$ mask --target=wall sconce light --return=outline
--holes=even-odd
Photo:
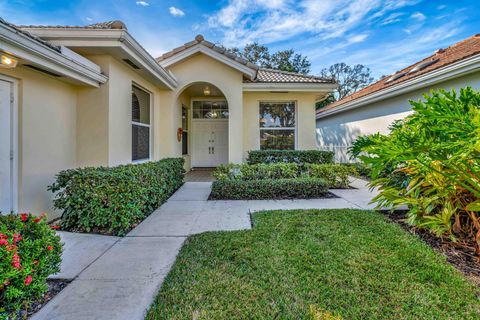
[[[5,68],[15,68],[18,62],[17,60],[9,56],[2,54],[0,57],[0,67]]]
[[[203,91],[203,92],[205,96],[209,96],[211,92],[209,86],[205,86],[204,90]]]

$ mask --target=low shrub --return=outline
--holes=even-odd
[[[293,163],[279,163],[265,164],[231,164],[218,166],[213,175],[218,180],[252,180],[275,179],[319,178],[324,180],[329,188],[349,188],[349,176],[354,176],[358,175],[355,167],[351,166],[346,166],[339,164],[308,164],[300,165]]]
[[[353,163],[342,163],[341,165],[354,168],[354,169],[356,176],[361,177],[359,178],[370,179],[371,177],[371,173],[372,171],[370,166],[362,162],[357,162]]]
[[[328,187],[324,180],[311,178],[299,178],[297,179],[272,179],[250,180],[218,180],[213,182],[212,187],[212,191],[210,195],[210,199],[215,200],[219,199],[240,200],[282,199],[294,199],[321,198],[328,195]]]
[[[62,247],[59,236],[47,225],[44,216],[38,217],[24,213],[19,215],[10,214],[6,215],[0,215],[0,318],[15,318],[16,313],[20,308],[28,306],[33,300],[41,297],[48,289],[46,281],[48,276],[60,271]]]
[[[184,158],[170,158],[154,162],[123,165],[109,168],[105,167],[73,169],[60,172],[57,176],[56,182],[48,188],[52,191],[57,193],[54,202],[54,207],[63,211],[61,222],[62,229],[84,232],[97,232],[118,235],[123,235],[127,232],[168,199],[169,196],[183,184],[184,168]]]
[[[334,153],[329,151],[309,150],[253,150],[248,152],[248,156],[247,161],[248,164],[269,163],[276,163],[280,162],[287,163],[295,163],[299,164],[308,163],[334,163]]]

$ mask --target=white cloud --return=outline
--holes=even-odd
[[[442,5],[438,5],[437,8],[438,10],[442,10],[446,8],[447,6],[443,4]]]
[[[148,2],[144,1],[136,1],[136,4],[142,6],[149,6],[150,4]]]
[[[416,12],[411,15],[411,18],[419,21],[423,21],[427,18],[426,17],[423,13],[419,12]]]
[[[357,35],[349,37],[347,42],[351,44],[354,43],[359,43],[364,41],[368,38],[368,34],[361,34]]]
[[[177,17],[180,17],[185,15],[184,11],[183,11],[180,9],[173,6],[172,5],[169,9],[170,14]]]
[[[223,36],[222,42],[228,46],[242,46],[250,42],[256,41],[267,44],[282,40],[287,40],[303,33],[309,33],[311,38],[316,36],[317,40],[339,38],[353,30],[369,19],[378,19],[396,9],[417,3],[419,0],[318,0],[301,0],[297,1],[277,0],[229,0],[228,4],[208,17],[207,27],[216,31]]]
[[[393,13],[389,15],[384,19],[382,21],[380,24],[381,25],[387,25],[395,23],[401,21],[400,17],[404,15],[403,13],[400,13],[396,12],[398,13]]]

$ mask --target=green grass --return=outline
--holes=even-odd
[[[262,212],[254,215],[254,229],[250,231],[222,232],[211,232],[190,237],[181,251],[173,268],[167,277],[155,301],[147,315],[147,319],[367,319],[480,319],[480,302],[477,289],[470,283],[440,255],[414,236],[408,233],[376,212],[355,210],[295,210]]]

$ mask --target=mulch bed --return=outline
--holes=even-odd
[[[406,216],[406,211],[397,211],[391,212],[387,211],[383,211],[384,214],[388,216],[389,219],[397,223],[409,232],[416,235],[438,252],[444,255],[447,259],[447,261],[460,271],[477,286],[480,287],[480,257],[476,256],[474,246],[470,243],[460,242],[455,243],[447,239],[440,238],[433,234],[425,230],[421,230],[409,225],[405,222]]]
[[[33,314],[40,310],[43,306],[65,288],[70,281],[60,280],[47,280],[48,290],[41,298],[35,301],[31,304],[27,310],[23,309],[18,312],[17,318],[20,319],[30,318]]]

